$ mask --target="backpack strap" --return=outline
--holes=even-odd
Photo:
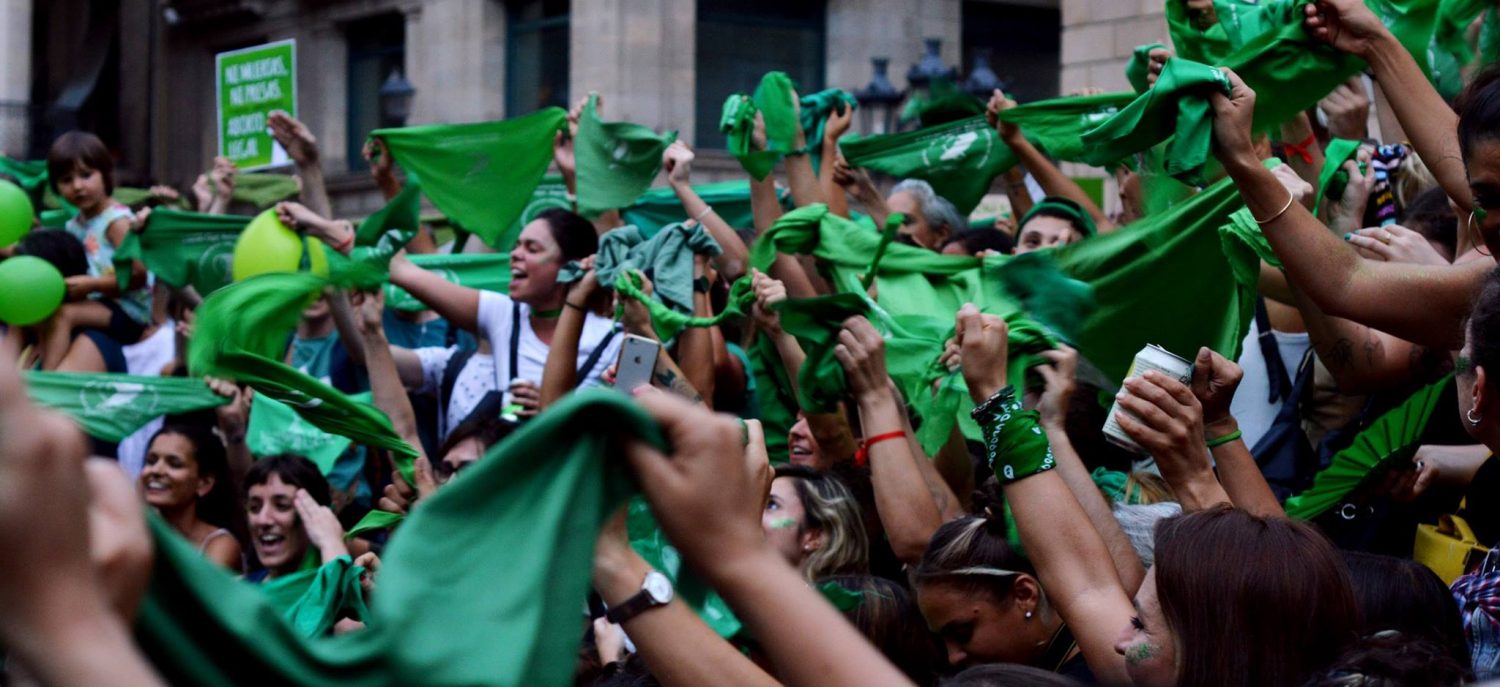
[[[517,378],[519,342],[522,323],[520,305],[518,301],[513,301],[512,318],[508,357],[508,366],[507,370],[508,380],[505,388],[499,389],[503,393],[507,393],[509,387]]]
[[[594,368],[612,341],[620,331],[617,327],[612,327],[608,334],[600,341],[591,354],[577,371],[575,378],[575,385],[581,385],[588,372]]]
[[[1266,309],[1264,298],[1257,298],[1255,315],[1258,333],[1258,344],[1267,369],[1267,376],[1270,389],[1269,401],[1273,403],[1291,398],[1294,393],[1293,382],[1281,357],[1278,345]]]
[[[445,366],[440,379],[440,385],[438,399],[439,427],[446,429],[446,416],[448,407],[457,378],[467,363],[475,353],[474,349],[456,351],[449,359]]]

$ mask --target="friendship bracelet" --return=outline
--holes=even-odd
[[[1263,226],[1275,221],[1288,211],[1291,206],[1295,203],[1295,196],[1292,192],[1288,191],[1289,195],[1288,201],[1282,209],[1266,220],[1255,219],[1252,212],[1252,217],[1258,225]]]
[[[1242,438],[1242,432],[1238,429],[1230,433],[1215,439],[1207,441],[1207,447],[1211,449],[1219,447]]]
[[[1296,154],[1304,163],[1311,164],[1315,161],[1311,152],[1317,141],[1315,134],[1310,133],[1307,138],[1300,143],[1293,143],[1283,142],[1283,149],[1289,155]]]
[[[862,442],[854,457],[854,464],[858,467],[865,467],[868,463],[869,448],[881,442],[897,439],[904,439],[906,435],[905,431],[894,431],[877,435],[869,438]]]
[[[575,309],[581,312],[588,312],[586,307],[582,305],[576,304],[572,302],[565,299],[564,304],[566,307],[570,307]]]

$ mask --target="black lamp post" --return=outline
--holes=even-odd
[[[927,92],[934,80],[945,80],[956,83],[958,74],[956,67],[948,66],[943,63],[940,52],[942,40],[938,38],[924,38],[925,53],[921,59],[908,70],[907,79],[912,90],[921,93]]]
[[[987,102],[993,91],[997,89],[1004,90],[1007,84],[1001,80],[992,69],[990,64],[991,52],[989,48],[980,48],[975,51],[974,64],[964,84],[965,91]]]
[[[380,115],[383,127],[403,127],[410,115],[411,105],[416,89],[402,74],[399,69],[394,69],[379,90]]]
[[[897,107],[904,97],[902,93],[893,86],[888,77],[889,58],[877,57],[871,59],[873,74],[871,82],[863,89],[854,94],[859,106],[862,131],[868,134],[878,134],[889,133],[894,130]]]

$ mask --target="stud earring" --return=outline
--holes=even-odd
[[[1029,610],[1024,613],[1024,617],[1027,621],[1028,620],[1032,619],[1033,615],[1032,611]]]

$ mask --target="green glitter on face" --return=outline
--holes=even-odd
[[[1151,659],[1155,654],[1154,647],[1149,644],[1139,644],[1127,650],[1125,657],[1128,663],[1132,665],[1137,665]]]
[[[777,518],[772,520],[771,520],[769,524],[772,529],[787,529],[794,528],[797,524],[795,519],[791,518]]]

